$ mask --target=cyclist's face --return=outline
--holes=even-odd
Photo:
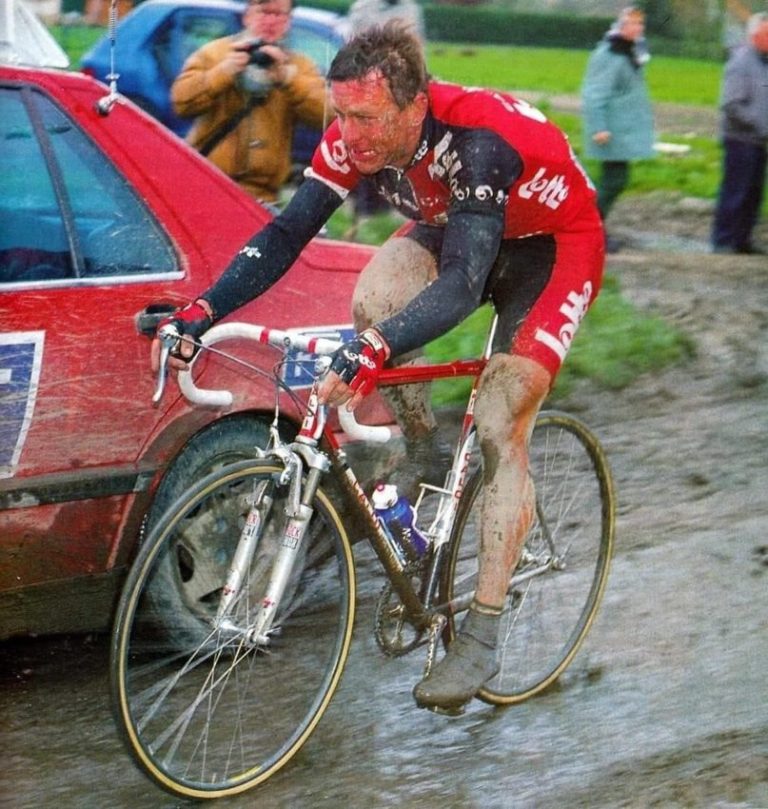
[[[386,79],[375,70],[362,79],[356,80],[331,82],[331,99],[350,160],[362,174],[372,174],[387,166],[404,167],[408,165],[417,148],[427,105],[426,97],[422,92],[404,109],[400,109],[395,102]]]

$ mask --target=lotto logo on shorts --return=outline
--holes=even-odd
[[[592,295],[593,290],[591,282],[587,281],[584,285],[582,292],[571,291],[558,311],[566,317],[566,322],[561,326],[556,336],[540,328],[535,333],[534,338],[554,351],[562,363],[564,359],[579,325],[587,311]]]

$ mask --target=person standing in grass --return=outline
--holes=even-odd
[[[723,154],[723,170],[712,231],[713,251],[717,253],[750,254],[764,254],[764,250],[753,244],[752,233],[757,222],[763,201],[768,149],[768,11],[751,15],[747,27],[747,42],[735,51],[725,67],[720,101]]]
[[[649,58],[644,39],[645,15],[641,9],[633,6],[624,9],[609,31],[590,56],[582,88],[582,104],[585,151],[586,157],[600,161],[601,169],[597,185],[599,210],[605,222],[612,207],[629,182],[630,161],[653,156],[654,131],[652,107],[645,77],[645,65]],[[607,236],[607,250],[614,253],[620,246],[616,239]]]

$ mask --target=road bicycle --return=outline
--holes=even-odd
[[[240,793],[262,783],[287,764],[312,734],[337,689],[349,654],[356,607],[356,574],[348,528],[357,519],[381,564],[386,579],[375,606],[374,634],[382,653],[397,657],[421,648],[428,672],[440,644],[449,646],[473,595],[477,575],[478,523],[483,481],[473,417],[476,385],[491,352],[495,320],[480,359],[383,370],[379,385],[398,385],[462,376],[474,378],[450,470],[442,487],[423,484],[415,506],[418,525],[430,544],[420,557],[404,546],[379,517],[329,422],[328,408],[318,405],[316,385],[341,341],[243,324],[219,324],[204,335],[200,349],[224,354],[213,344],[232,337],[251,338],[281,351],[273,372],[276,405],[269,446],[207,475],[178,499],[151,529],[128,574],[116,614],[111,647],[110,676],[116,722],[135,761],[159,786],[185,798],[216,798]],[[530,473],[536,492],[534,521],[508,588],[498,647],[500,670],[478,693],[478,699],[494,705],[514,705],[539,693],[552,684],[570,664],[592,624],[606,584],[614,540],[615,498],[610,469],[599,441],[581,421],[563,412],[541,411],[530,440]],[[317,355],[317,373],[305,399],[290,392],[280,378],[298,351]],[[193,402],[227,405],[229,392],[202,390],[187,371],[177,375],[181,389]],[[389,428],[358,425],[342,407],[338,412],[343,428],[358,439],[387,440]],[[281,414],[291,399],[304,412],[296,438],[285,438]],[[179,334],[163,334],[163,362]],[[329,490],[334,479],[347,497],[343,507]]]

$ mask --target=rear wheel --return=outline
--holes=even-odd
[[[314,512],[267,643],[257,642],[247,635],[261,604],[273,562],[284,540],[288,488],[276,482],[283,466],[270,461],[246,461],[228,466],[203,479],[158,522],[129,573],[118,609],[112,640],[111,681],[115,718],[128,747],[140,767],[163,788],[188,798],[213,798],[236,794],[263,782],[292,758],[316,727],[338,685],[349,650],[354,616],[355,580],[352,556],[341,520],[327,496],[319,489],[313,503]],[[216,619],[228,569],[247,515],[258,508],[262,528],[255,553],[238,599],[224,622]],[[172,596],[173,606],[159,602]]]
[[[591,627],[606,584],[614,543],[615,497],[608,463],[597,439],[582,422],[567,414],[545,411],[539,415],[530,441],[530,472],[535,488],[537,513],[509,587],[498,643],[499,673],[478,693],[479,698],[494,704],[513,704],[527,699],[549,686],[569,665]],[[459,600],[464,611],[476,587],[482,471],[474,476],[462,498],[450,542],[443,579],[441,601]],[[462,614],[449,621],[446,638],[450,644]]]

